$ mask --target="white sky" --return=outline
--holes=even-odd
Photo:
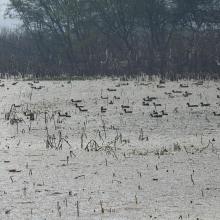
[[[4,27],[13,28],[14,28],[19,25],[19,21],[15,19],[4,18],[5,8],[6,10],[7,5],[9,2],[9,0],[0,0],[0,28]]]

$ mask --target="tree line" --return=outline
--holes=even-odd
[[[0,71],[15,75],[19,73],[23,75],[30,74],[41,77],[46,76],[77,75],[81,76],[108,75],[134,75],[144,73],[151,75],[155,74],[173,79],[180,77],[201,78],[210,77],[219,78],[220,64],[220,0],[117,0],[10,0],[8,11],[10,15],[16,16],[23,22],[23,27],[18,30],[10,31],[2,30],[0,34]]]

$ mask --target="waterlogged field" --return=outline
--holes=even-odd
[[[205,220],[220,220],[220,83],[212,81],[197,82],[193,81],[170,82],[148,81],[124,81],[104,79],[99,80],[63,82],[65,81],[20,82],[2,80],[0,87],[0,219],[39,220],[74,219],[123,220],[146,219],[175,220],[182,219]]]

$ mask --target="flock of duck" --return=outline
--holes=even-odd
[[[148,106],[152,105],[156,108],[150,113],[150,117],[155,118],[162,118],[163,116],[167,116],[168,114],[165,110],[157,111],[157,107],[162,106],[162,104],[158,103],[156,103],[157,97],[149,96],[142,98],[142,106]],[[169,98],[174,98],[176,93],[177,94],[182,94],[183,97],[188,97],[192,95],[192,93],[187,91],[175,90],[170,91],[172,92],[164,92],[164,94],[168,95]],[[71,99],[71,101],[80,112],[88,112],[88,108],[87,110],[82,104],[82,100],[77,100]],[[209,107],[212,105],[209,103],[200,102],[200,104],[194,104],[187,102],[186,105],[189,108],[205,107]],[[109,105],[113,105],[115,100],[120,100],[119,96],[114,95],[112,100],[109,100],[109,96],[108,95],[104,96],[103,95],[101,90],[101,99],[106,100]],[[121,108],[123,113],[128,114],[134,113],[133,112],[131,108],[130,105],[122,105],[124,104],[120,105]],[[109,107],[105,106],[101,106],[100,109],[101,113],[106,113]],[[118,90],[115,88],[108,88],[106,89],[108,93],[116,92]],[[160,82],[158,86],[157,84],[157,88],[165,88],[165,82],[161,81]],[[179,84],[180,88],[187,88],[190,86],[187,84]],[[218,113],[214,111],[213,114],[215,116],[220,116],[220,113]],[[198,85],[203,85],[202,81],[195,84]],[[69,115],[63,114],[62,116],[60,113],[60,116],[69,117]],[[123,86],[129,85],[128,83],[124,83]],[[117,84],[116,87],[120,87],[120,84]],[[217,98],[220,98],[220,95],[217,95]],[[220,87],[216,89],[220,91]]]
[[[157,97],[153,97],[147,96],[142,99],[142,106],[150,106],[152,102],[152,104],[155,108],[150,114],[150,117],[155,118],[162,118],[163,116],[167,116],[168,114],[165,110],[157,111],[156,108],[158,107],[163,105],[159,103],[156,103]],[[187,91],[175,90],[174,89],[170,92],[164,92],[164,94],[168,95],[169,98],[174,98],[176,94],[182,94],[183,97],[188,97],[192,95],[192,93]],[[88,112],[88,109],[84,108],[86,107],[82,105],[82,100],[77,100],[71,99],[71,101],[80,112]],[[187,102],[186,105],[189,108],[205,107],[209,107],[212,105],[209,103],[200,102],[200,104],[194,104]],[[109,105],[113,105],[115,100],[120,100],[119,96],[114,95],[112,100],[109,101],[109,97],[108,95],[104,96],[103,95],[101,91],[101,99],[106,100]],[[130,114],[134,112],[130,109],[130,105],[123,105],[123,103],[120,107],[125,114]],[[106,113],[109,107],[105,106],[101,106],[100,109],[101,113]],[[165,88],[165,82],[161,80],[157,88]],[[108,93],[116,92],[118,90],[115,88],[108,88],[106,89]],[[189,88],[189,84],[179,84],[180,88]],[[64,117],[71,117],[67,113],[63,114],[59,113],[59,116]],[[120,87],[121,85],[126,86],[130,84],[128,83],[124,83],[122,84],[118,84],[114,87]],[[194,84],[198,85],[196,86],[203,85],[203,82],[198,82]],[[218,113],[214,111],[213,114],[215,116],[220,116],[220,113]],[[220,98],[220,95],[217,95],[217,98]],[[216,89],[220,91],[220,87]]]
[[[162,106],[162,104],[155,102],[158,98],[154,96],[147,96],[142,99],[142,106],[154,106],[155,109],[148,115],[153,118],[161,118],[168,115],[168,114],[165,110],[157,111],[157,107]],[[100,98],[107,101],[107,106],[102,106],[101,105],[100,110],[103,114],[107,112],[108,108],[108,105],[112,105],[116,102],[114,101],[122,99],[114,94],[117,90],[116,88],[107,88],[107,93],[113,93],[113,99],[109,100],[109,94],[105,96],[104,97],[101,90],[101,94]],[[163,93],[169,97],[167,98],[175,98],[175,95],[181,95],[181,93],[183,97],[188,97],[192,95],[192,93],[187,91],[175,90],[174,89],[170,92],[165,92]],[[70,99],[71,103],[80,111],[78,112],[88,112],[88,108],[86,108],[83,104],[83,100],[79,99]],[[212,105],[209,103],[200,102],[200,104],[193,104],[187,101],[186,105],[188,108],[209,107]],[[120,106],[122,110],[121,114],[125,113],[126,114],[132,114],[133,112],[131,106],[122,104]],[[34,114],[30,111],[28,112],[24,112],[24,115],[30,118],[30,120],[34,120]],[[58,113],[59,117],[66,117],[68,118],[72,116],[68,113],[66,112],[62,114],[59,110]],[[165,81],[161,80],[157,86],[158,89],[165,88]],[[41,89],[45,87],[41,86],[36,87],[33,83],[28,83],[31,87],[33,89]],[[126,86],[130,84],[128,83],[123,83],[115,85],[115,87]],[[190,86],[187,84],[180,84],[179,87],[182,88],[187,88]],[[220,116],[220,112],[213,111],[213,115],[216,116]],[[11,113],[13,108],[18,107],[14,105],[13,104],[9,113]],[[195,84],[198,85],[203,85],[203,82],[199,82]],[[220,98],[220,95],[217,95],[217,98]],[[8,119],[9,115],[6,115],[7,120]],[[14,86],[18,83],[13,83]],[[217,88],[218,91],[220,91],[220,88]],[[33,82],[36,83],[40,83],[38,82]],[[148,85],[150,84],[145,84]]]

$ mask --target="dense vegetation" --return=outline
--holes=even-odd
[[[79,75],[121,75],[126,74],[133,75],[142,73],[151,74],[158,74],[164,77],[174,78],[179,77],[219,77],[220,65],[220,5],[219,0],[94,0],[10,0],[9,13],[17,16],[23,21],[23,29],[18,31],[2,31],[0,35],[0,71],[15,75],[19,73],[23,75],[30,74],[41,76],[58,76],[62,74]]]

